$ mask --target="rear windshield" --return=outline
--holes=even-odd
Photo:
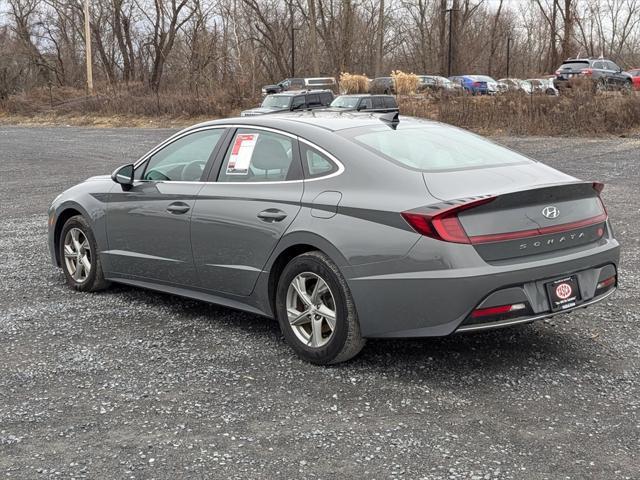
[[[563,63],[560,68],[569,69],[576,69],[580,68],[581,69],[585,67],[585,66],[589,67],[589,61],[584,60],[586,61],[568,61]]]
[[[504,147],[495,144],[476,135],[457,128],[439,124],[411,125],[403,127],[401,122],[396,131],[385,125],[366,127],[343,131],[345,136],[378,155],[408,168],[423,171],[441,171],[499,166],[532,162],[532,160]]]

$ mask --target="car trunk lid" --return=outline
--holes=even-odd
[[[444,201],[440,204],[430,206],[426,214],[441,239],[447,241],[447,229],[451,234],[448,241],[471,243],[486,262],[514,259],[576,247],[598,241],[604,234],[607,214],[599,195],[601,184],[579,181],[553,170],[556,176],[534,174],[536,170],[520,166],[520,175],[492,169],[457,172],[447,172],[440,180],[460,174],[459,180],[449,184],[449,195],[445,197],[444,192],[448,185],[447,181],[438,184],[433,173],[424,173],[430,192]],[[549,180],[554,178],[558,181],[549,185]]]

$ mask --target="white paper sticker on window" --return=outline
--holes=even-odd
[[[232,149],[226,171],[226,175],[247,175],[249,172],[249,166],[259,134],[240,134],[236,136]]]

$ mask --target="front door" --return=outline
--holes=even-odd
[[[220,155],[219,167],[213,169],[209,181],[200,192],[194,206],[191,225],[193,254],[201,286],[209,291],[245,296],[251,294],[259,275],[278,242],[298,213],[303,190],[302,171],[296,139],[291,135],[250,127],[236,130],[224,156]]]
[[[191,247],[190,221],[196,197],[203,185],[202,178],[208,164],[213,157],[216,146],[225,132],[225,128],[209,128],[186,134],[164,146],[136,168],[134,186],[127,190],[116,184],[110,195],[107,217],[107,229],[108,249],[105,253],[105,270],[111,276],[153,281],[175,285],[194,286],[197,282]]]

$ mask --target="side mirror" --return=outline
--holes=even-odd
[[[112,173],[111,177],[114,182],[119,184],[123,186],[123,188],[127,187],[129,188],[133,185],[134,175],[134,164],[128,164],[118,168]]]

